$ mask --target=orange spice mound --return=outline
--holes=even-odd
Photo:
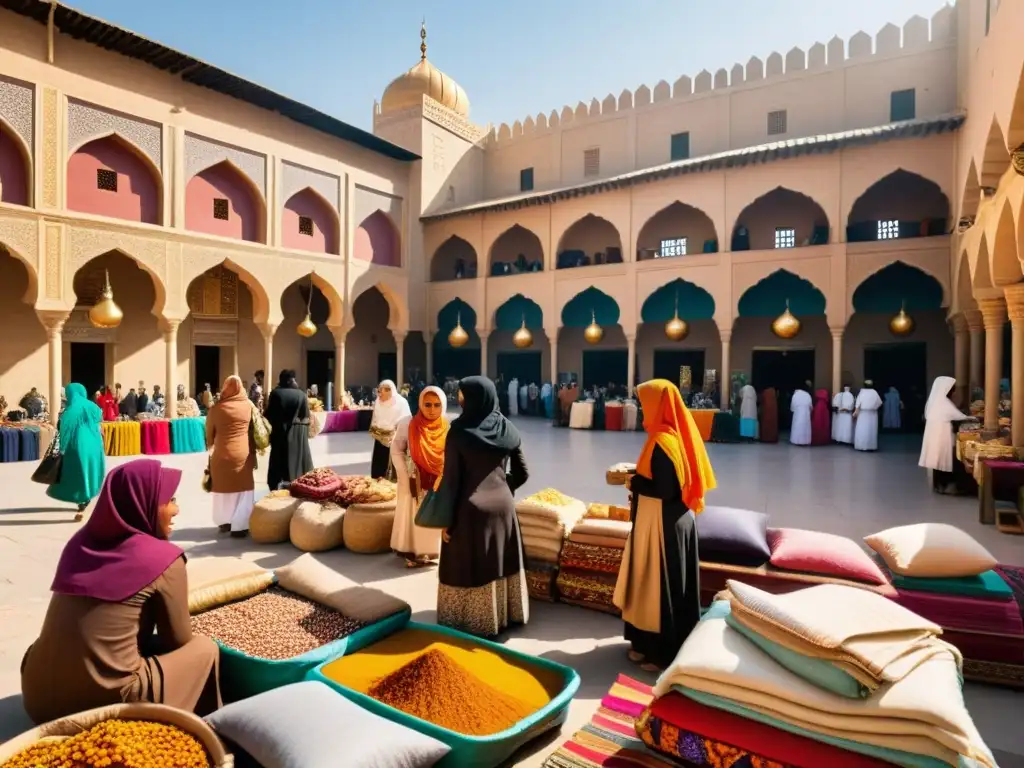
[[[531,706],[492,687],[461,666],[441,649],[434,648],[418,656],[404,666],[375,682],[367,692],[371,697],[399,710],[442,727],[465,735],[484,736],[501,732],[531,714],[534,710]]]

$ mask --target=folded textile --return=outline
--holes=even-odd
[[[531,598],[554,602],[556,598],[555,584],[556,572],[552,570],[548,571],[539,571],[526,569],[525,574],[528,593]]]
[[[572,529],[572,533],[613,538],[618,538],[624,540],[628,537],[632,529],[631,523],[614,520],[585,519],[575,524]]]
[[[960,765],[960,755],[988,768],[996,765],[964,705],[957,664],[951,655],[933,656],[914,668],[901,681],[883,684],[874,695],[856,700],[829,693],[785,669],[719,618],[701,621],[688,638],[670,668],[662,674],[653,690],[660,697],[677,685],[684,694],[693,691],[716,696],[821,737],[837,737],[856,743],[928,756],[953,766]]]
[[[560,566],[585,571],[591,571],[612,574],[618,574],[620,568],[624,550],[577,543],[579,542],[568,541],[563,546],[560,559]]]
[[[554,491],[546,490],[533,495],[516,504],[516,513],[521,516],[533,516],[560,523],[569,529],[586,514],[586,507],[582,501],[561,495]],[[558,494],[562,503],[556,504],[544,497],[553,494]]]
[[[568,600],[591,604],[614,610],[612,599],[617,578],[613,575],[578,571],[574,569],[560,569],[556,582],[557,588],[560,595]]]
[[[556,562],[561,551],[562,541],[536,537],[531,535],[523,534],[523,547],[528,557],[533,557],[535,554],[543,556],[538,558],[549,562],[553,556]]]
[[[532,518],[520,517],[519,522],[520,529],[523,535],[530,535],[542,538],[561,540],[564,536],[567,529],[560,523],[552,523]]]
[[[944,630],[943,637],[948,641],[946,634],[950,629],[956,629],[1024,637],[1024,621],[1017,601],[1002,601],[935,593],[898,590],[894,600],[909,610],[942,626]]]
[[[792,651],[811,658],[826,659],[873,691],[882,681],[897,681],[930,657],[950,655],[958,665],[963,662],[958,651],[935,637],[943,631],[939,626],[872,592],[838,585],[821,585],[783,595],[774,595],[730,579],[727,592],[733,618],[755,633]]]
[[[532,559],[527,555],[525,565],[525,571],[544,572],[555,573],[558,569],[558,564],[548,561]]]
[[[587,509],[584,519],[590,520],[599,519],[630,522],[630,512],[629,508],[597,503],[592,503]]]
[[[615,537],[603,536],[572,532],[569,536],[569,541],[584,544],[611,549],[624,550],[627,540]]]
[[[1001,601],[1010,601],[1013,597],[1013,590],[994,569],[975,576],[948,578],[926,578],[910,577],[890,572],[892,583],[897,589],[911,591],[925,592]]]

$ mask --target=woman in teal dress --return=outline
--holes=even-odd
[[[58,422],[59,444],[62,460],[60,480],[48,488],[47,494],[50,498],[76,504],[78,508],[76,520],[81,520],[85,506],[100,492],[105,474],[105,456],[103,442],[99,426],[102,420],[102,411],[96,404],[90,401],[83,385],[72,383],[66,387],[67,404]]]

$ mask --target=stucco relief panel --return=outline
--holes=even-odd
[[[64,244],[64,226],[56,223],[46,223],[45,228],[45,295],[47,299],[59,299],[61,295],[61,267]]]
[[[159,169],[163,167],[163,159],[162,144],[163,130],[160,124],[135,118],[81,101],[69,98],[67,110],[68,132],[67,142],[69,151],[75,151],[89,141],[112,134],[116,134],[136,147]]]
[[[266,156],[192,134],[187,132],[184,137],[185,171],[186,179],[190,179],[198,173],[225,160],[230,161],[256,185],[262,195],[266,200]]]
[[[0,116],[20,137],[28,147],[32,148],[34,137],[34,88],[29,84],[8,78],[0,77]]]
[[[340,211],[340,193],[341,185],[339,177],[282,161],[281,180],[281,200],[285,203],[296,193],[308,187],[321,195],[332,207],[336,211]]]
[[[33,272],[38,272],[38,249],[39,227],[37,221],[15,217],[2,216],[0,220],[0,245],[5,246],[33,268]]]
[[[42,150],[43,162],[42,193],[44,205],[50,208],[58,208],[59,172],[58,145],[59,109],[58,96],[56,90],[46,87],[43,91],[43,135]]]
[[[165,304],[167,300],[167,247],[164,240],[137,236],[111,230],[103,230],[77,227],[67,229],[68,244],[67,249],[67,280],[73,280],[74,275],[80,267],[93,258],[111,251],[116,250],[134,259],[150,273],[156,285],[158,297],[163,296]]]

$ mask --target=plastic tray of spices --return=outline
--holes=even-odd
[[[487,650],[528,668],[533,667],[560,679],[560,687],[545,705],[501,732],[485,736],[476,736],[459,733],[401,711],[340,683],[323,674],[325,667],[341,658],[369,648],[372,642],[356,647],[351,642],[344,652],[312,669],[306,679],[320,681],[363,708],[378,715],[441,741],[451,747],[451,752],[437,764],[435,768],[451,768],[467,766],[485,768],[501,765],[518,749],[538,736],[561,725],[567,717],[568,707],[580,685],[580,677],[574,669],[552,661],[512,650],[505,646],[446,627],[409,621],[407,617],[402,626],[392,623],[388,635],[405,629],[416,630],[451,638],[457,642]],[[379,642],[385,636],[379,636],[374,642]]]
[[[295,657],[278,660],[255,657],[217,640],[220,651],[220,683],[225,699],[235,701],[251,697],[287,685],[305,680],[309,672],[322,663],[343,655],[351,654],[404,627],[409,621],[411,611],[405,610],[365,626],[349,635]]]

